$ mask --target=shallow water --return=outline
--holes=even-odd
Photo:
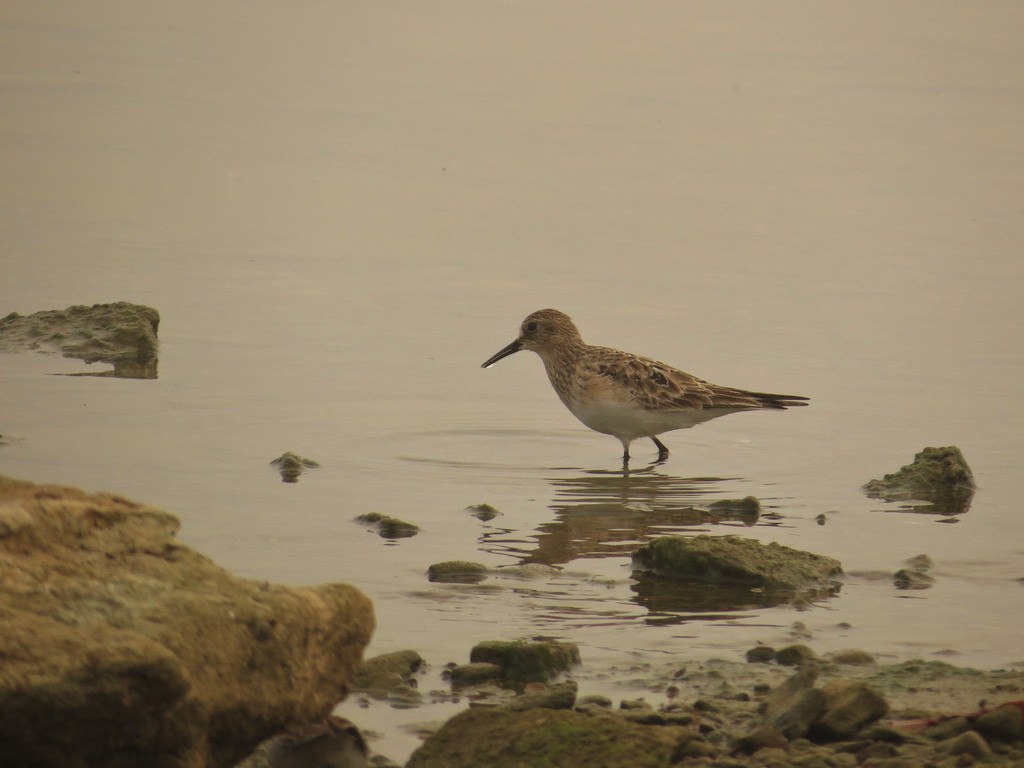
[[[51,355],[0,355],[0,471],[21,478],[112,490],[170,509],[184,521],[180,538],[239,574],[291,583],[354,582],[375,600],[379,623],[370,654],[414,646],[438,669],[480,640],[546,634],[580,643],[585,685],[599,688],[608,671],[660,656],[736,658],[755,642],[783,643],[794,620],[806,624],[818,653],[853,645],[893,658],[936,655],[988,667],[1020,661],[1024,520],[1019,512],[1022,444],[1024,177],[1024,50],[1018,4],[901,3],[731,5],[532,3],[490,7],[446,1],[423,5],[225,3],[145,6],[114,1],[98,5],[7,3],[0,13],[1,315],[119,300],[149,304],[162,312],[159,379],[152,381],[46,375],[86,369]],[[646,354],[721,384],[810,395],[811,408],[737,415],[663,437],[673,456],[658,467],[650,443],[636,443],[632,473],[622,475],[617,440],[587,431],[556,401],[537,358],[525,352],[484,371],[478,365],[512,338],[523,315],[549,305],[570,313],[588,341]],[[647,536],[680,531],[736,533],[836,557],[851,575],[839,595],[804,610],[654,602],[630,578],[627,552]],[[969,512],[954,518],[907,512],[863,497],[860,484],[900,467],[925,445],[959,445],[980,485]],[[453,558],[499,566],[535,561],[565,568],[557,578],[496,577],[479,586],[429,584],[426,566]],[[754,494],[773,515],[757,522],[696,520],[690,506]],[[378,706],[352,716],[383,733],[374,747],[400,758],[415,741],[392,730],[396,718],[433,718],[433,709],[404,716]],[[421,525],[420,535],[389,544],[352,520],[375,510]],[[933,589],[900,593],[889,575],[919,552],[935,560]],[[267,463],[289,449],[322,465],[287,485]],[[485,501],[503,514],[483,524],[464,509]]]

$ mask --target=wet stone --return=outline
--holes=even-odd
[[[418,526],[381,513],[366,513],[355,518],[357,522],[375,527],[379,536],[386,539],[408,538],[416,535],[420,530]]]
[[[856,751],[856,758],[859,763],[894,757],[898,754],[897,748],[892,744],[884,742],[873,742]]]
[[[993,755],[992,749],[981,735],[973,731],[969,731],[939,743],[939,748],[950,755],[969,755],[979,760]]]
[[[741,515],[755,517],[759,516],[761,509],[760,501],[755,496],[748,496],[742,499],[729,499],[713,501],[708,505],[708,509],[714,512],[727,512],[736,515]]]
[[[422,666],[424,662],[420,654],[412,650],[404,650],[379,655],[365,660],[360,667],[353,685],[353,690],[368,692],[377,697],[382,697],[391,691],[399,691],[410,686],[414,675]]]
[[[1024,736],[1024,712],[1017,706],[1013,704],[1008,704],[993,709],[978,716],[972,723],[973,729],[988,739],[1009,742],[1021,740]]]
[[[553,641],[483,641],[472,648],[470,656],[470,662],[488,662],[501,667],[503,679],[513,682],[544,682],[569,669],[572,665],[580,663],[579,647],[573,643]]]
[[[812,667],[805,667],[778,686],[767,696],[764,705],[764,714],[766,722],[777,729],[785,738],[792,739],[805,736],[813,723],[825,708],[825,696],[821,690],[813,688],[818,672]]]
[[[693,537],[669,536],[653,539],[635,551],[632,560],[634,571],[653,574],[664,578],[713,583],[735,584],[757,589],[796,593],[821,591],[832,595],[838,588],[837,578],[842,572],[840,563],[834,559],[790,548],[774,542],[766,545],[756,541],[735,536],[714,536],[702,535]]]
[[[439,563],[433,564],[428,567],[427,573],[429,581],[447,583],[477,583],[487,578],[488,569],[486,565],[480,563],[468,561],[446,561]]]
[[[474,505],[466,508],[466,511],[474,517],[483,522],[487,522],[502,514],[502,513],[489,504],[483,503],[484,504]]]
[[[768,663],[774,661],[776,656],[776,650],[769,646],[756,646],[746,651],[746,659],[748,663]]]
[[[950,717],[924,730],[923,735],[935,741],[944,741],[971,729],[970,723],[963,717]]]
[[[59,353],[65,357],[79,359],[87,363],[103,362],[113,365],[113,371],[82,375],[140,379],[157,379],[158,347],[157,336],[160,320],[158,311],[147,306],[121,302],[116,303],[72,306],[64,310],[46,310],[23,317],[14,311],[0,320],[0,351],[11,351],[20,349]]]
[[[496,664],[484,662],[476,662],[458,666],[450,670],[450,681],[453,687],[462,687],[475,685],[500,679],[502,675],[502,668]]]
[[[776,729],[767,725],[759,727],[737,740],[737,749],[747,754],[753,754],[767,748],[772,748],[784,750],[788,749],[788,740]]]
[[[277,469],[284,483],[296,483],[301,475],[308,469],[320,468],[320,464],[313,460],[305,458],[291,452],[286,452],[279,457],[271,461],[270,465]]]
[[[855,666],[871,665],[876,663],[874,656],[866,651],[855,649],[849,649],[836,652],[829,657],[829,660],[837,664]]]
[[[786,666],[801,666],[816,659],[815,653],[808,646],[800,644],[796,644],[779,650],[776,655],[776,662],[781,665]]]
[[[515,712],[533,708],[556,709],[573,709],[578,691],[578,684],[574,681],[566,681],[552,686],[540,685],[534,688],[529,688],[524,692],[505,704],[505,708]]]
[[[850,738],[867,725],[876,721],[888,712],[888,705],[885,699],[873,688],[861,682],[851,682],[837,681],[824,686],[822,690],[826,697],[824,713],[811,725],[811,737],[820,741],[833,741]]]
[[[613,705],[612,700],[607,696],[600,694],[588,694],[580,697],[577,702],[577,708],[590,707],[594,707],[605,710],[610,710]]]
[[[869,497],[890,501],[920,500],[931,503],[928,507],[911,509],[948,515],[964,513],[970,507],[975,487],[973,475],[960,450],[954,446],[941,447],[927,447],[915,456],[914,461],[895,472],[870,481],[862,487]]]
[[[630,699],[622,700],[619,706],[621,710],[649,710],[653,709],[652,705],[643,698],[639,698],[637,699]]]

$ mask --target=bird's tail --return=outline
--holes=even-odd
[[[785,409],[790,407],[805,406],[809,404],[810,398],[801,396],[767,393],[753,392],[746,391],[743,393],[758,401],[763,408]]]

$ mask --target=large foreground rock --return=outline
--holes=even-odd
[[[101,362],[113,364],[113,371],[95,374],[125,378],[157,379],[158,354],[157,337],[160,317],[156,309],[126,302],[116,302],[109,304],[81,305],[62,310],[40,311],[27,316],[11,313],[0,319],[0,350],[26,349],[47,352],[58,352],[65,357],[80,359],[88,363]]]
[[[339,584],[300,589],[238,579],[174,539],[179,522],[168,513],[109,494],[25,483],[0,477],[0,766],[196,768],[233,765],[263,740],[290,723],[320,719],[347,694],[374,625],[371,602],[355,588]]]

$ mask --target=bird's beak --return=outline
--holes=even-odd
[[[506,346],[483,363],[481,367],[486,369],[498,361],[519,351],[522,349],[522,343],[517,339]]]

